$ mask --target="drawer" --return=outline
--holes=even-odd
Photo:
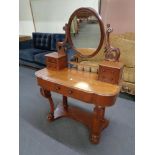
[[[100,67],[99,70],[99,80],[110,83],[113,83],[114,84],[116,80],[115,81],[116,75],[116,71],[113,69],[108,68],[104,67]]]
[[[91,103],[93,98],[93,93],[90,93],[86,92],[73,88],[68,87],[60,84],[56,84],[56,83],[41,79],[41,78],[36,79],[38,80],[38,84],[42,87],[50,91],[52,91],[63,95],[66,96],[80,100],[84,102]]]
[[[56,61],[58,60],[52,57],[46,57],[46,62],[54,63],[58,62]]]
[[[46,65],[47,63],[47,68],[50,69],[57,69],[57,65],[58,64],[54,63],[47,62]]]
[[[98,80],[105,82],[107,82],[113,84],[119,84],[122,77],[123,64],[119,62],[115,62],[105,61],[99,65]]]
[[[89,102],[87,103],[91,102],[92,97],[92,93],[88,93],[77,89],[71,88],[58,84],[52,84],[53,86],[52,91],[59,93],[65,96],[71,97],[85,102]]]
[[[88,103],[92,101],[91,99],[92,97],[92,93],[85,92],[77,89],[69,88],[66,87],[65,90],[66,90],[65,94],[66,92],[66,96],[74,98],[80,100],[84,102],[88,102]]]

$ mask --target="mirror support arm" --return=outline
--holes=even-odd
[[[75,10],[71,16],[70,17],[68,22],[63,28],[63,29],[65,32],[66,33],[65,40],[57,45],[58,48],[57,48],[60,52],[64,52],[65,53],[66,48],[70,48],[71,48],[77,52],[77,56],[81,57],[82,58],[90,58],[96,55],[100,50],[104,42],[104,37],[105,39],[105,56],[105,60],[110,61],[119,61],[120,56],[120,52],[119,48],[115,48],[110,45],[110,34],[113,30],[110,26],[110,24],[107,24],[107,28],[105,33],[104,28],[104,26],[101,18],[94,9],[90,8],[80,8],[76,10]],[[84,55],[77,51],[73,44],[71,37],[70,31],[71,29],[71,25],[73,18],[81,11],[86,11],[90,12],[98,19],[100,27],[101,35],[100,43],[99,43],[98,47],[94,53],[89,55]],[[79,61],[77,58],[76,61]],[[69,44],[69,47],[68,46]]]
[[[105,51],[105,60],[110,61],[119,61],[120,55],[120,49],[119,48],[115,48],[110,45],[110,34],[113,30],[114,29],[110,27],[110,24],[107,24],[106,35],[106,45],[104,53]]]
[[[68,28],[68,24],[65,24],[64,28],[63,26],[63,31],[64,29],[66,36],[65,34],[65,38],[63,42],[57,42],[56,46],[56,50],[57,48],[58,53],[63,53],[64,54],[66,49],[66,45],[68,41],[68,34],[69,32]]]
[[[113,28],[109,26],[111,25],[109,24],[107,24],[107,28],[106,33],[107,43],[106,47],[109,48],[110,46],[110,33],[113,32]]]

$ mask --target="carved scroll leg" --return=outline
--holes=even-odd
[[[50,91],[43,89],[45,88],[40,88],[40,91],[41,95],[48,99],[50,104],[50,112],[47,117],[48,120],[50,121],[54,120],[54,105],[51,95]]]
[[[67,97],[65,96],[63,96],[63,106],[66,111],[68,110],[68,108]]]
[[[94,113],[91,132],[90,138],[91,142],[95,144],[99,143],[100,135],[103,128],[103,121],[105,110],[105,108],[98,106],[97,105],[94,109]]]

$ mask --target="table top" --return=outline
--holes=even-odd
[[[44,56],[48,57],[57,58],[55,59],[60,58],[67,55],[64,53],[62,53],[58,52],[60,53],[56,52],[51,52],[53,53],[49,53]]]
[[[61,70],[55,71],[44,68],[44,69],[37,71],[35,74],[37,78],[40,78],[46,81],[48,81],[63,85],[68,87],[84,91],[90,93],[98,94],[104,96],[112,96],[116,95],[120,92],[120,88],[122,88],[118,85],[114,85],[109,83],[99,81],[98,79],[98,75],[95,73],[80,71],[73,69],[66,68]]]

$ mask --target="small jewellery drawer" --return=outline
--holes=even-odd
[[[119,84],[121,80],[122,76],[123,64],[120,62],[119,62],[104,61],[99,65],[98,80],[105,82],[107,82],[113,84]]]
[[[50,69],[57,69],[57,65],[54,63],[47,62],[47,68]]]
[[[53,85],[52,91],[62,94],[65,96],[71,97],[85,102],[91,102],[91,100],[92,94],[90,93],[85,92],[74,88],[70,88],[59,84],[53,84],[52,87]]]
[[[48,62],[52,63],[56,63],[57,61],[58,60],[52,57],[47,57],[46,60],[47,64]]]
[[[115,83],[115,77],[116,73],[114,69],[113,70],[105,67],[101,67],[103,68],[99,68],[100,77],[99,78],[100,80],[106,82]]]
[[[50,53],[45,55],[46,59],[46,65],[50,67],[47,67],[48,69],[53,70],[60,70],[66,68],[68,64],[67,61],[67,55],[64,53],[65,54],[57,52],[52,52],[54,53]],[[49,64],[50,63],[52,64]]]

